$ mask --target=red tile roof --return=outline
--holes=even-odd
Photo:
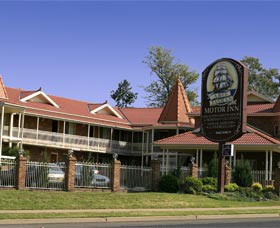
[[[166,104],[162,112],[158,121],[162,123],[167,122],[177,122],[190,123],[191,121],[188,115],[189,112],[191,112],[191,107],[184,88],[179,78],[179,76],[177,80],[173,87]]]
[[[188,132],[177,135],[160,140],[156,141],[155,144],[160,145],[216,145],[217,143],[212,142],[205,138],[199,133],[198,133],[194,132]],[[243,134],[240,138],[229,143],[231,143],[237,145],[251,145],[249,144],[258,145],[271,145],[275,144],[280,145],[280,141],[270,136],[250,127],[247,127],[247,133]]]

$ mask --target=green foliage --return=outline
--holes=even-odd
[[[266,185],[263,189],[262,191],[265,192],[274,192],[275,191],[275,187],[271,185]]]
[[[155,47],[150,47],[149,54],[145,58],[143,62],[150,68],[152,74],[153,74],[158,78],[152,81],[150,85],[145,88],[145,91],[148,95],[144,98],[146,98],[148,102],[148,106],[155,107],[160,107],[164,106],[171,91],[179,76],[185,90],[189,90],[188,89],[190,85],[197,81],[199,74],[194,71],[189,71],[189,67],[187,65],[179,63],[171,54],[171,50],[168,50],[162,47]],[[196,100],[197,96],[193,91],[187,91],[188,99],[192,102]]]
[[[3,155],[7,156],[11,156],[18,157],[19,155],[20,148],[19,147],[15,147],[9,148],[7,145],[5,148],[4,146],[2,151]],[[28,150],[24,150],[23,155],[24,157],[29,158],[29,152]]]
[[[111,98],[116,101],[116,105],[119,107],[124,108],[122,107],[127,107],[133,103],[134,103],[137,98],[138,93],[134,93],[130,90],[132,90],[132,88],[127,80],[124,80],[118,84],[118,86],[117,90],[113,91],[111,91]]]
[[[217,187],[218,182],[217,184],[217,178],[209,177],[205,177],[201,179],[201,180],[204,186],[205,185],[209,185]]]
[[[248,90],[251,91],[255,91],[266,96],[274,99],[278,97],[280,91],[279,90],[279,83],[280,75],[278,69],[274,68],[264,69],[258,58],[250,57],[246,56],[240,61],[243,63],[248,67]]]
[[[176,177],[172,175],[164,175],[166,176],[162,176],[160,180],[159,186],[161,191],[163,192],[174,193],[178,192],[179,188],[178,183],[178,181]]]
[[[202,192],[206,192],[209,193],[213,192],[217,192],[217,186],[212,186],[214,185],[205,184],[207,185],[203,185],[202,188]]]
[[[197,178],[191,177],[187,177],[185,181],[185,188],[184,190],[186,193],[195,194],[202,191],[202,189],[203,185],[201,180]]]
[[[237,162],[233,173],[233,179],[235,183],[237,183],[238,186],[247,187],[251,187],[253,178],[251,172],[251,167],[248,161],[244,161],[242,160]]]
[[[256,182],[257,183],[253,183],[251,187],[254,191],[259,192],[263,191],[261,190],[263,189],[261,184]]]
[[[226,185],[225,184],[224,188],[226,192],[234,192],[238,190],[239,188],[239,186],[235,183],[231,183]]]
[[[217,178],[218,176],[218,162],[217,153],[215,152],[213,157],[211,161],[209,162],[208,169],[208,176],[210,177]]]

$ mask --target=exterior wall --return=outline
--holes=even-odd
[[[41,118],[40,117],[39,124],[39,130],[46,131],[52,131],[52,121],[51,119]],[[27,120],[24,122],[28,122]]]
[[[77,123],[76,126],[76,135],[83,136],[88,136],[88,125],[82,124]]]
[[[32,116],[29,116],[25,115],[24,120],[24,128],[33,129],[37,129],[37,118]]]

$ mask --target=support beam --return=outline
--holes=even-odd
[[[199,157],[199,149],[196,149],[196,157],[195,162],[198,163]]]
[[[273,157],[273,153],[274,152],[270,151],[270,155],[269,170],[269,179],[271,182],[272,178],[272,171]]]
[[[24,128],[24,124],[25,114],[23,110],[22,114],[21,129],[21,141],[20,148],[22,151],[23,147],[23,138]]]
[[[199,164],[199,168],[202,168],[203,158],[203,151],[204,150],[200,149],[200,157]]]
[[[265,168],[265,179],[267,182],[268,178],[268,151],[264,152],[266,153]]]
[[[64,148],[65,140],[65,133],[66,123],[67,122],[63,121],[63,146]]]
[[[169,167],[169,149],[167,149],[166,163],[166,175],[168,175]]]
[[[14,123],[13,125],[14,121],[14,117],[15,113],[11,113],[10,120],[10,125],[9,134],[10,140],[13,136],[13,127]],[[12,141],[10,141],[9,144],[9,148],[12,148]]]
[[[39,122],[40,120],[38,116],[37,119],[37,125],[36,129],[37,131],[36,136],[36,140],[38,140],[39,130]]]
[[[233,164],[233,168],[237,167],[236,166],[236,159],[237,155],[237,151],[234,147],[234,151]]]
[[[1,119],[0,134],[0,161],[1,163],[2,153],[2,145],[3,137],[4,121],[4,114],[5,108],[3,104],[1,111]]]
[[[144,161],[144,130],[142,133],[142,151],[141,164],[142,169],[143,167],[144,163],[143,165]]]

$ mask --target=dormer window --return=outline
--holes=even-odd
[[[29,91],[21,92],[20,99],[20,101],[25,102],[35,102],[39,103],[48,104],[53,106],[57,108],[59,108],[58,104],[56,104],[54,100],[50,98],[50,97],[43,92],[41,88],[38,89],[40,90],[34,91]]]

